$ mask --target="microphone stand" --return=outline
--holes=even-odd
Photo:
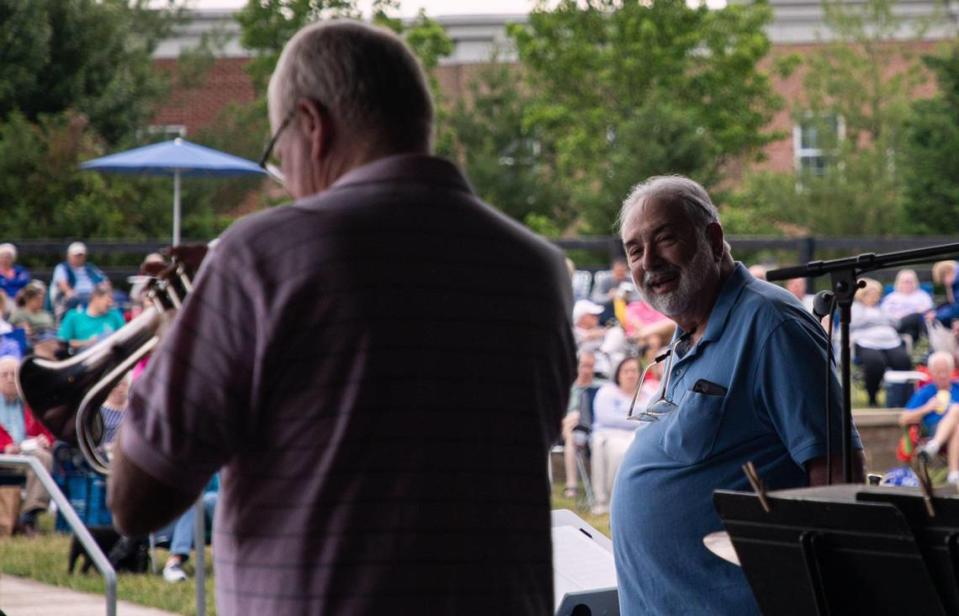
[[[841,356],[841,382],[843,393],[842,422],[841,426],[843,483],[851,483],[853,473],[852,413],[851,388],[851,346],[849,340],[849,324],[851,317],[851,308],[855,294],[860,286],[859,275],[880,269],[923,263],[940,258],[959,258],[959,243],[951,243],[924,248],[878,254],[868,253],[856,256],[824,261],[812,261],[807,264],[767,271],[767,281],[774,281],[802,277],[816,277],[829,274],[835,303],[839,311],[840,329],[842,343]],[[827,465],[832,460],[832,441],[827,439]],[[826,396],[827,412],[827,430],[831,423],[828,391]],[[827,350],[827,370],[831,370],[829,348]],[[831,471],[826,481],[832,484]],[[828,339],[827,344],[831,345],[832,341]]]

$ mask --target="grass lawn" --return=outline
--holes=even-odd
[[[78,561],[76,572],[72,575],[67,573],[68,558],[71,536],[53,532],[52,516],[45,514],[40,517],[41,534],[33,538],[13,537],[0,539],[0,572],[20,576],[44,583],[104,595],[105,583],[94,565],[86,575],[79,572],[83,557]],[[166,583],[159,574],[149,574],[137,575],[125,573],[118,574],[117,589],[118,599],[149,606],[188,616],[196,614],[193,559],[183,567],[191,577],[190,581],[174,584]],[[207,614],[215,615],[210,549],[206,550],[206,594]],[[158,571],[169,554],[165,550],[157,549]]]

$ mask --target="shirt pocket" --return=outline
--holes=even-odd
[[[666,454],[677,461],[686,464],[694,464],[706,458],[712,451],[718,435],[724,413],[725,396],[709,395],[688,390],[677,408],[664,419],[667,423],[663,434],[662,447]]]

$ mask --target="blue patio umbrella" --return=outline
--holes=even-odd
[[[173,245],[180,244],[180,185],[181,177],[226,177],[250,174],[266,174],[264,170],[254,162],[213,149],[192,143],[181,138],[141,147],[87,161],[81,164],[81,168],[106,172],[150,175],[173,176],[174,183]]]

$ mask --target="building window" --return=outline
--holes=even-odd
[[[796,169],[802,174],[823,175],[831,162],[832,156],[831,151],[839,140],[843,139],[844,129],[842,118],[835,114],[831,114],[824,116],[817,116],[809,115],[793,127],[794,154]]]

